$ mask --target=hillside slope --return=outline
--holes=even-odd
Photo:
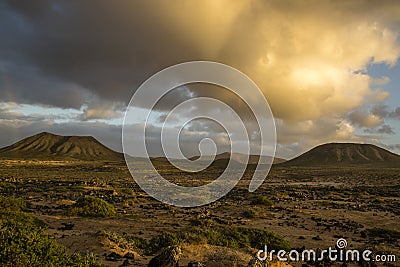
[[[334,165],[345,165],[368,164],[383,164],[400,167],[400,156],[377,146],[370,144],[348,143],[330,143],[318,146],[303,154],[293,159],[278,165],[283,166],[287,166],[294,165],[292,166]]]
[[[93,137],[91,136],[62,136],[44,132],[39,134],[29,137],[11,145],[0,149],[0,158],[19,158],[23,159],[27,158],[32,159],[69,159],[92,160],[109,160],[113,161],[118,160],[123,160],[123,155],[110,149],[102,144]]]
[[[246,164],[246,163],[254,165],[259,163],[260,157],[259,155],[248,155],[248,161],[246,161],[246,156],[245,154],[224,152],[215,156],[215,161],[226,161],[230,158],[238,163],[242,164]],[[261,156],[261,164],[266,164],[266,163],[271,161],[271,156]],[[286,161],[285,159],[274,157],[273,160],[273,164],[276,164],[281,163]],[[197,159],[199,157],[197,156],[190,158],[193,160]],[[211,156],[207,157],[206,155],[205,159],[207,160],[212,157]]]

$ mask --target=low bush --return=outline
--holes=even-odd
[[[395,242],[400,239],[400,231],[395,230],[391,229],[377,228],[371,228],[373,229],[368,229],[368,232],[369,236],[376,238],[381,238],[386,240],[391,243],[391,242]]]
[[[15,189],[18,187],[13,183],[8,182],[2,181],[4,182],[0,182],[0,188],[2,188],[6,190],[10,190]]]
[[[78,254],[69,255],[63,246],[57,244],[53,238],[45,234],[45,225],[33,216],[25,212],[27,204],[24,200],[20,199],[0,197],[0,266],[19,266],[24,267],[49,266],[96,267],[102,265],[97,262],[95,257],[89,256],[82,256]]]
[[[0,210],[2,213],[7,212],[17,212],[26,211],[28,206],[26,202],[27,201],[22,200],[24,199],[7,197],[0,196]]]
[[[128,195],[133,195],[134,193],[133,189],[126,187],[127,188],[123,188],[122,187],[121,192]]]
[[[187,231],[183,231],[179,233],[171,233],[165,232],[160,235],[154,237],[148,241],[138,237],[123,235],[118,237],[123,237],[125,240],[130,242],[134,247],[143,249],[145,254],[149,255],[154,253],[167,246],[178,245],[182,243],[195,244],[206,244],[227,247],[236,249],[239,248],[251,248],[262,249],[266,245],[271,249],[279,250],[281,249],[289,251],[291,248],[288,242],[281,236],[273,232],[253,228],[216,226],[211,228],[197,227],[192,228]]]
[[[263,196],[257,195],[259,196],[256,196],[252,199],[251,204],[256,205],[264,205],[270,207],[274,204],[273,203],[268,197],[264,196]]]
[[[114,207],[106,201],[96,197],[90,196],[86,196],[78,199],[76,203],[73,205],[69,211],[69,215],[75,216],[92,217],[110,217],[116,215],[116,211]]]
[[[206,244],[235,248],[249,247],[261,249],[266,245],[272,249],[278,250],[282,249],[286,250],[290,250],[290,245],[283,237],[273,232],[253,228],[235,227],[216,227],[211,229],[197,228],[185,233],[185,240],[195,243],[208,243]]]
[[[252,219],[256,217],[256,212],[253,210],[249,209],[249,210],[244,211],[242,214],[243,217],[248,219]]]
[[[158,251],[162,248],[175,245],[179,245],[183,240],[182,237],[179,236],[173,233],[172,233],[165,232],[160,235],[156,236],[151,239],[147,245],[146,250],[146,254],[150,254],[154,253]]]
[[[114,232],[110,232],[103,230],[101,230],[98,234],[103,237],[107,238],[110,241],[114,243],[119,247],[123,249],[135,249],[137,248],[146,250],[148,246],[148,244],[146,240],[140,237],[127,235],[126,233],[121,234]]]

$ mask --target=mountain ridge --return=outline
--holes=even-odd
[[[383,164],[400,166],[400,155],[396,154],[378,146],[372,144],[354,143],[327,143],[315,147],[295,158],[279,164],[281,166],[302,166],[325,165],[351,165],[374,164],[382,165]]]
[[[122,153],[114,151],[101,143],[95,138],[91,136],[65,136],[44,132],[38,134],[25,138],[13,144],[0,149],[0,159],[7,159],[69,160],[72,159],[90,161],[96,160],[119,161],[123,161],[124,157]],[[383,164],[400,167],[400,155],[391,152],[387,150],[372,144],[350,143],[327,143],[315,147],[293,159],[286,161],[284,159],[274,158],[274,165],[283,166],[320,166],[335,165],[333,166],[376,164],[380,166]],[[243,164],[246,155],[238,153],[226,153],[215,155],[215,162],[224,162],[230,157],[237,162]],[[249,159],[248,164],[257,164],[260,158],[258,155],[249,155]],[[271,161],[269,156],[261,156],[261,162]],[[192,161],[197,157],[191,157]]]
[[[123,154],[110,149],[91,136],[66,136],[58,135],[47,132],[44,132],[25,138],[9,146],[4,147],[0,149],[0,158],[21,158],[44,159],[68,159],[91,160],[123,160]]]
[[[271,160],[272,156],[268,156],[264,155],[263,156],[252,154],[248,155],[248,161],[246,161],[246,159],[247,155],[245,154],[233,152],[233,153],[228,152],[224,152],[215,156],[216,161],[220,160],[224,160],[228,159],[232,157],[232,159],[241,164],[246,164],[244,163],[253,164],[258,164],[261,157],[261,164],[272,161]],[[273,164],[276,164],[281,163],[286,161],[286,159],[281,158],[277,157],[273,157]],[[195,156],[190,158],[192,160],[199,158],[199,156]],[[207,159],[212,157],[214,156],[206,156],[205,159]]]

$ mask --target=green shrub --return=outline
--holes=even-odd
[[[127,239],[130,244],[132,244],[133,247],[143,249],[147,249],[147,247],[148,245],[146,240],[140,237],[132,236],[128,236]]]
[[[227,247],[236,249],[239,248],[250,248],[263,249],[265,244],[270,249],[278,250],[282,249],[289,251],[291,248],[288,242],[281,236],[273,232],[254,228],[234,227],[228,227],[218,226],[211,228],[197,227],[191,228],[187,231],[183,231],[177,234],[166,232],[154,237],[147,242],[145,239],[138,237],[124,234],[122,235],[114,233],[103,232],[104,235],[117,244],[122,244],[122,247],[126,247],[127,243],[131,247],[143,249],[143,252],[147,255],[153,254],[165,247],[175,245],[180,245],[181,243],[198,244],[206,244]]]
[[[111,233],[106,231],[102,231],[101,234],[106,237],[111,241],[115,243],[119,246],[123,248],[136,248],[143,249],[144,254],[149,255],[153,254],[157,252],[161,249],[170,246],[175,245],[179,245],[183,241],[182,237],[177,235],[177,234],[165,232],[152,238],[148,241],[140,237],[134,236],[130,236],[125,234]]]
[[[54,188],[54,191],[58,193],[64,193],[70,190],[69,189],[67,186],[58,186]]]
[[[67,254],[64,247],[56,243],[54,239],[44,233],[44,224],[31,215],[25,212],[27,204],[22,199],[8,198],[0,197],[0,266],[19,266],[23,267],[56,266],[69,266],[78,267],[101,266],[94,257],[88,256],[82,256],[78,254],[70,255]]]
[[[9,198],[1,196],[0,197],[0,209],[2,213],[5,212],[17,212],[26,211],[27,209],[27,205],[26,201],[20,198]]]
[[[8,182],[2,181],[4,182],[0,182],[0,188],[2,188],[6,190],[12,189],[16,189],[18,187],[13,183]]]
[[[184,233],[185,237],[185,241],[189,243],[196,244],[207,244],[221,246],[236,248],[240,247],[239,246],[235,240],[232,240],[228,237],[224,236],[224,235],[221,231],[214,229],[208,229],[202,228],[198,227],[200,228],[195,228],[188,232]]]
[[[290,250],[290,245],[283,237],[273,232],[253,228],[235,227],[216,227],[212,229],[196,228],[190,231],[185,234],[185,240],[196,243],[206,243],[212,245],[223,246],[233,248],[249,247],[261,249],[266,245],[272,249],[278,250],[282,249],[286,250]]]
[[[69,212],[70,215],[76,215],[86,217],[108,217],[116,215],[116,211],[114,207],[112,205],[105,201],[96,197],[90,196],[86,196],[78,199],[76,203],[72,206]]]
[[[182,241],[181,237],[173,233],[164,232],[162,234],[152,238],[149,242],[146,249],[146,254],[150,254],[154,253],[158,251],[162,248],[174,245],[179,245]]]
[[[131,249],[136,248],[143,249],[147,250],[148,244],[146,240],[140,237],[132,236],[125,234],[127,233],[121,234],[114,232],[110,232],[103,230],[99,231],[99,235],[105,237],[110,241],[116,244],[120,247],[124,249]]]
[[[249,209],[249,210],[244,211],[242,214],[243,217],[248,219],[252,219],[256,217],[256,212],[253,210]]]
[[[122,187],[121,192],[128,195],[133,195],[134,191],[130,188],[123,188]]]
[[[258,196],[256,196],[252,199],[251,204],[256,205],[264,205],[270,207],[274,204],[273,203],[268,197],[264,196],[256,195]]]
[[[395,230],[391,229],[375,228],[371,228],[373,229],[368,229],[369,235],[372,237],[377,238],[381,238],[386,240],[389,242],[393,242],[398,240],[399,238],[400,240],[400,231]]]
[[[100,266],[94,257],[84,257],[77,254],[71,256],[66,253],[65,248],[57,244],[54,239],[44,233],[44,229],[33,224],[27,225],[25,221],[35,221],[33,220],[26,220],[22,223],[14,219],[6,221],[2,221],[0,229],[0,265],[3,266],[82,266]]]

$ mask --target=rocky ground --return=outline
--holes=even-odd
[[[79,162],[2,160],[0,164],[0,195],[5,196],[22,197],[30,203],[30,212],[48,225],[48,234],[52,235],[71,252],[95,253],[106,266],[147,266],[150,260],[172,242],[179,242],[181,253],[180,266],[188,266],[189,262],[195,260],[205,263],[207,267],[220,266],[246,266],[262,246],[255,245],[249,246],[228,242],[224,245],[210,238],[210,233],[223,233],[219,236],[226,236],[229,229],[254,229],[271,231],[281,236],[290,244],[290,248],[311,249],[334,247],[338,238],[346,238],[349,248],[369,249],[379,253],[400,255],[400,168],[386,168],[382,169],[353,167],[327,168],[274,167],[263,185],[255,193],[248,193],[247,187],[251,171],[247,172],[245,177],[231,193],[218,201],[204,207],[192,208],[177,208],[160,203],[148,196],[136,185],[123,164],[110,162]],[[82,216],[68,212],[78,199],[88,195],[104,200],[116,208],[116,215],[100,217]],[[163,164],[160,169],[172,182],[181,183],[205,184],[221,172],[217,166],[200,175],[177,174],[175,170]],[[199,234],[199,228],[210,232]],[[169,234],[167,238],[159,238],[165,233]],[[304,264],[291,262],[296,266]]]

